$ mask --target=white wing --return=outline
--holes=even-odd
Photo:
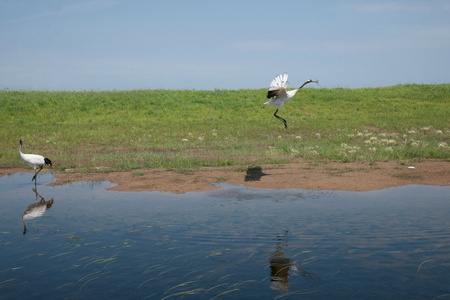
[[[286,89],[288,85],[288,74],[286,73],[282,74],[280,74],[275,77],[272,81],[269,88],[269,91],[276,90],[281,89],[279,88],[284,88]]]

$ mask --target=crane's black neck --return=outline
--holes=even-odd
[[[316,82],[310,79],[308,80],[301,85],[298,89],[298,90],[302,88],[307,84],[312,82]]]

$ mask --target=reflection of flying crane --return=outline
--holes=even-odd
[[[23,234],[25,235],[27,231],[25,220],[29,220],[34,218],[43,216],[46,210],[51,208],[52,205],[54,201],[53,198],[47,201],[41,196],[38,194],[37,189],[33,188],[33,190],[36,194],[36,198],[35,202],[36,203],[30,204],[22,217],[23,228],[24,226]],[[38,202],[38,197],[42,198]]]
[[[279,290],[285,292],[289,291],[289,274],[291,270],[294,275],[298,275],[306,279],[310,283],[314,283],[317,278],[311,273],[296,267],[295,261],[285,256],[285,250],[288,246],[288,230],[286,230],[284,234],[277,236],[276,248],[274,252],[270,256],[271,280],[271,288],[275,290]]]
[[[282,235],[278,236],[278,238],[275,251],[271,255],[270,259],[271,277],[271,288],[275,290],[288,291],[289,287],[289,271],[293,265],[293,261],[289,258],[285,257],[284,249],[282,248],[287,247],[287,238],[288,230]],[[285,237],[286,241],[282,241]]]

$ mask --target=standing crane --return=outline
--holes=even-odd
[[[34,168],[35,174],[32,179],[32,181],[34,180],[36,185],[36,178],[37,174],[41,171],[44,165],[47,165],[52,166],[52,164],[51,160],[40,155],[34,154],[26,154],[22,153],[22,144],[23,142],[21,138],[20,140],[20,150],[19,148],[21,158],[29,165]],[[36,173],[36,168],[38,165],[40,169]]]
[[[269,99],[273,98],[273,99],[263,104],[274,106],[277,106],[274,116],[279,119],[284,123],[286,130],[287,128],[287,124],[286,120],[281,117],[277,115],[278,110],[286,103],[302,88],[307,84],[312,82],[317,83],[319,81],[314,81],[310,79],[305,82],[298,88],[293,90],[287,91],[286,89],[288,85],[288,74],[287,73],[283,74],[278,74],[272,81],[268,90],[267,98]]]

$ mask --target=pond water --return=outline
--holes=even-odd
[[[158,192],[127,192],[105,191],[114,184],[106,182],[73,183],[57,187],[44,186],[54,180],[51,173],[39,174],[36,191],[29,172],[0,177],[0,294],[2,299],[41,298],[50,299],[314,299],[320,298],[345,299],[353,298],[364,299],[450,299],[450,187],[410,186],[367,192],[350,192],[258,189],[222,184],[214,191],[175,194]]]

